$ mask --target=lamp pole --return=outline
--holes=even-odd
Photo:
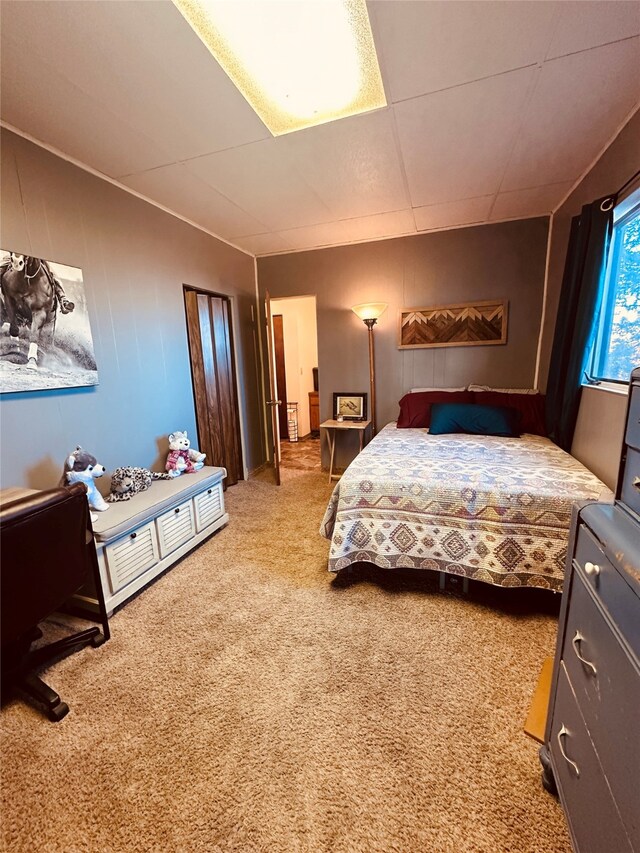
[[[376,403],[375,370],[374,336],[373,328],[379,318],[388,307],[387,303],[365,303],[358,305],[352,307],[352,311],[364,322],[368,329],[369,345],[370,400],[371,412],[371,418],[370,416],[372,430],[371,437],[375,436],[376,432]]]
[[[364,320],[368,330],[369,347],[370,389],[372,433],[372,438],[376,433],[376,407],[375,384],[375,364],[374,337],[373,328],[377,321],[377,318],[368,318]]]

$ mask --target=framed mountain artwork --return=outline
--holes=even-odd
[[[404,309],[400,312],[398,349],[408,349],[438,347],[490,345],[506,344],[507,340],[508,303],[506,299],[453,304],[446,306],[425,307]]]

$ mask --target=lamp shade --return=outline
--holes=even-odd
[[[379,303],[366,303],[357,305],[352,307],[352,311],[363,321],[370,320],[377,320],[384,312],[388,308],[388,303],[377,302]]]

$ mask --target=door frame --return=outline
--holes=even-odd
[[[238,415],[238,434],[241,457],[240,462],[244,480],[248,479],[249,474],[246,459],[245,427],[238,389],[238,382],[239,368],[237,350],[235,343],[236,304],[235,296],[183,283],[183,301],[185,324],[185,332],[187,336],[187,346],[190,360],[189,371],[192,378],[192,392],[193,390],[193,379],[191,367],[191,344],[189,339],[186,295],[189,291],[226,300],[228,304],[229,324],[229,340],[231,352],[232,374],[232,381],[235,403]],[[195,391],[194,394],[194,413],[199,448],[200,442],[199,427],[195,402]]]
[[[267,351],[268,377],[268,385],[269,401],[265,396],[265,413],[268,409],[271,415],[266,420],[271,422],[272,440],[271,440],[275,481],[277,486],[281,486],[280,461],[281,450],[280,445],[279,418],[275,408],[277,401],[277,393],[276,374],[274,332],[270,305],[271,301],[268,289],[264,296]]]
[[[314,319],[316,348],[317,352],[316,369],[319,369],[320,354],[319,339],[318,304],[318,293],[307,293],[279,295],[275,295],[266,290],[261,292],[257,292],[257,296],[259,309],[262,308],[266,318],[266,299],[269,298],[269,303],[274,302],[278,303],[299,300],[314,300]],[[309,405],[308,399],[298,401],[298,411],[301,412],[301,407]],[[265,417],[265,433],[267,436],[267,447],[269,444],[267,420]],[[266,386],[267,372],[268,371],[264,370],[265,388],[265,396],[268,392]],[[321,411],[321,393],[319,390],[319,411]],[[265,343],[265,355],[268,360],[268,347]],[[289,389],[287,389],[287,400],[289,395]],[[271,322],[270,327],[273,328],[273,323]],[[267,327],[267,335],[270,330]]]
[[[276,377],[276,388],[278,398],[281,402],[278,409],[280,436],[280,441],[285,441],[289,439],[288,424],[288,413],[287,409],[288,397],[286,378],[286,356],[284,344],[284,319],[282,314],[272,314],[271,317],[273,329],[274,345],[274,354]],[[280,321],[278,324],[276,320]]]

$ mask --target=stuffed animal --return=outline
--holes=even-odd
[[[169,443],[170,451],[166,463],[166,469],[172,477],[176,477],[183,473],[193,473],[201,469],[204,465],[204,461],[206,454],[198,452],[190,447],[190,441],[187,436],[187,431],[181,432],[177,431],[169,435]]]
[[[106,471],[105,467],[97,462],[95,457],[78,446],[68,457],[65,462],[63,481],[70,484],[82,481],[87,490],[87,497],[90,508],[97,511],[105,511],[110,508],[98,490],[94,479],[102,477]]]
[[[111,476],[111,490],[107,500],[113,502],[128,501],[137,493],[147,490],[154,480],[167,479],[173,479],[172,475],[168,473],[153,472],[144,468],[127,466],[115,469]]]

